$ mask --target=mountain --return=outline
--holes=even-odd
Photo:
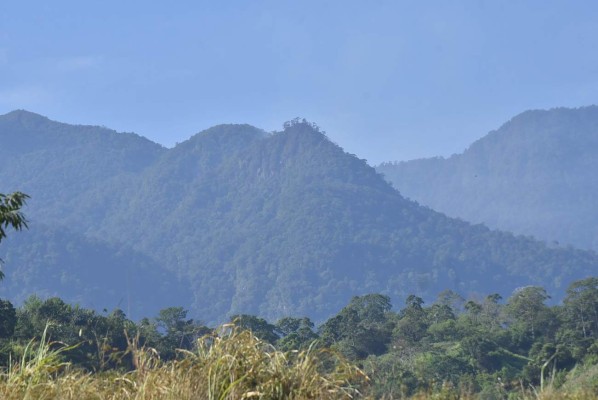
[[[0,116],[0,180],[3,190],[17,188],[31,196],[31,206],[28,212],[29,219],[55,223],[61,223],[63,217],[77,211],[81,204],[87,202],[85,196],[102,185],[109,190],[113,180],[120,180],[129,175],[134,175],[155,162],[167,150],[159,145],[132,133],[119,133],[102,127],[74,125],[60,123],[30,112],[19,110]],[[73,215],[82,225],[90,219],[90,215]],[[48,208],[45,204],[53,205]],[[102,216],[96,215],[96,219]]]
[[[474,143],[465,152],[446,158],[434,158],[379,165],[377,169],[404,195],[436,210],[475,223],[484,223],[491,227],[583,248],[598,250],[598,209],[595,204],[598,194],[598,106],[592,106],[575,109],[558,108],[546,111],[526,111]]]
[[[105,131],[107,143],[98,144],[92,157],[110,160],[100,176],[80,155],[90,148],[84,138],[74,149],[56,150],[51,158],[56,174],[45,175],[37,162],[20,164],[30,178],[29,189],[43,187],[48,191],[40,201],[32,198],[27,213],[35,216],[34,222],[58,228],[63,227],[109,247],[126,248],[152,262],[143,266],[132,256],[130,265],[141,270],[168,270],[171,278],[186,283],[193,296],[192,304],[182,304],[203,321],[218,321],[233,313],[253,313],[272,319],[287,315],[307,315],[319,321],[341,308],[354,295],[381,291],[398,299],[414,293],[427,299],[446,288],[465,294],[497,292],[507,294],[519,286],[534,284],[545,286],[551,293],[562,294],[569,281],[586,276],[598,267],[598,258],[594,253],[546,245],[533,239],[515,236],[451,218],[407,200],[361,159],[346,153],[309,122],[292,121],[281,132],[269,133],[248,125],[220,125],[201,132],[173,148],[165,150],[136,136]],[[4,148],[26,160],[38,153],[13,150],[0,117],[0,139]],[[0,169],[0,182],[19,183],[16,169]],[[69,208],[60,202],[64,175],[73,183],[65,195],[70,199]],[[41,130],[24,141],[40,137],[54,144],[53,133]],[[143,160],[128,164],[122,154],[136,155]],[[68,127],[84,136],[92,127]],[[16,184],[11,190],[27,190]],[[81,266],[85,256],[74,262]],[[169,301],[169,294],[159,300]]]

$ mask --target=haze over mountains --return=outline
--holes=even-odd
[[[483,223],[491,227],[532,236],[549,242],[556,241],[582,248],[598,250],[598,113],[597,105],[575,109],[558,108],[546,111],[527,111],[515,117],[501,127],[475,142],[465,152],[446,158],[432,158],[380,165],[377,169],[405,196],[448,215],[476,223]]]
[[[558,295],[571,280],[585,277],[598,269],[598,258],[594,253],[553,246],[450,218],[406,199],[364,161],[344,152],[313,125],[299,120],[287,124],[282,132],[269,133],[247,125],[220,125],[202,132],[169,150],[134,134],[119,133],[103,128],[62,124],[23,110],[0,116],[0,192],[19,190],[32,195],[26,212],[31,220],[30,229],[0,247],[6,263],[6,280],[0,284],[0,295],[9,297],[35,291],[56,294],[100,308],[113,306],[115,297],[126,297],[134,308],[146,303],[148,308],[182,304],[203,321],[218,321],[233,313],[253,313],[272,319],[286,315],[306,315],[318,320],[330,316],[355,295],[382,291],[399,300],[411,293],[427,298],[447,288],[464,294],[498,292],[507,294],[520,285],[539,284]],[[131,279],[123,286],[127,265]],[[68,240],[54,239],[68,234]]]

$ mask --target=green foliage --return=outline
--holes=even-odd
[[[251,392],[282,399],[294,392],[295,399],[321,397],[323,392],[311,392],[315,381],[326,380],[327,389],[343,398],[349,393],[377,398],[546,398],[581,398],[595,392],[598,357],[598,341],[592,337],[584,337],[582,328],[566,309],[580,299],[590,304],[594,301],[593,278],[571,283],[567,305],[546,305],[547,293],[541,287],[527,287],[515,291],[503,306],[500,295],[492,294],[481,300],[467,300],[465,312],[457,313],[444,300],[459,296],[439,296],[439,301],[428,306],[416,295],[408,296],[402,309],[393,312],[388,295],[374,294],[354,297],[339,313],[326,321],[314,333],[314,325],[309,318],[284,317],[274,325],[260,317],[244,314],[231,317],[234,322],[214,330],[187,318],[187,310],[180,307],[163,308],[154,318],[133,322],[119,309],[103,314],[66,303],[58,298],[41,299],[33,296],[15,311],[7,301],[0,316],[9,330],[14,325],[14,333],[0,338],[0,363],[12,372],[0,376],[0,393],[8,382],[22,388],[21,383],[27,382],[33,385],[44,381],[50,388],[62,374],[90,373],[87,377],[94,381],[128,372],[126,380],[116,379],[126,385],[127,393],[134,393],[140,386],[185,389],[228,398]],[[367,376],[338,354],[343,354],[364,369]],[[342,391],[330,379],[346,379]],[[409,336],[408,326],[423,327],[413,336]],[[22,360],[19,365],[11,364],[11,360]]]
[[[16,315],[16,311],[14,307],[10,301],[0,299],[0,339],[4,338],[8,338],[13,336],[17,320]]]
[[[20,192],[16,192],[7,195],[0,192],[0,242],[7,236],[6,231],[9,227],[18,230],[28,227],[25,215],[20,211],[26,202],[26,200],[29,196]],[[4,273],[0,269],[0,280],[4,279]],[[2,259],[0,259],[0,264],[2,263]]]
[[[245,314],[231,316],[230,321],[236,326],[242,330],[247,330],[249,331],[258,338],[269,343],[274,344],[279,338],[276,332],[276,326],[272,325],[262,318]]]
[[[508,317],[512,317],[515,328],[530,334],[532,342],[535,338],[539,330],[548,328],[551,317],[548,309],[544,303],[549,297],[544,289],[540,287],[530,287],[519,288],[509,299],[505,310]]]
[[[356,359],[363,359],[370,355],[375,355],[384,353],[390,340],[394,323],[390,317],[391,304],[388,296],[377,294],[369,294],[369,295],[353,297],[348,306],[342,309],[340,313],[330,319],[320,327],[319,334],[326,345],[338,349],[349,358]]]
[[[164,334],[154,345],[151,341],[147,344],[153,345],[160,354],[163,359],[170,360],[176,357],[175,349],[191,350],[196,340],[211,331],[201,324],[196,322],[192,319],[187,319],[187,313],[189,312],[181,307],[171,307],[161,310],[155,320],[155,325],[158,331]]]
[[[313,329],[315,325],[310,319],[305,317],[303,318],[286,317],[279,320],[276,324],[276,332],[280,335],[280,339],[277,341],[276,346],[283,351],[287,351],[295,349],[308,349],[318,338],[318,336]]]
[[[6,237],[6,230],[9,226],[16,230],[20,230],[23,228],[27,228],[27,221],[24,215],[21,211],[26,202],[26,200],[29,196],[20,192],[16,192],[7,195],[0,192],[0,241]]]
[[[412,295],[407,298],[405,307],[396,314],[398,321],[386,354],[367,358],[366,369],[373,383],[371,393],[380,398],[406,398],[419,393],[424,398],[498,398],[552,398],[573,392],[567,378],[568,372],[587,365],[595,365],[597,357],[590,356],[598,347],[583,347],[584,339],[581,327],[567,315],[576,315],[571,311],[563,313],[564,306],[548,306],[543,303],[549,298],[545,290],[539,287],[526,287],[515,291],[504,306],[500,303],[501,297],[497,294],[489,295],[481,302],[470,300],[465,303],[465,313],[455,315],[445,300],[456,296],[443,294],[437,303],[426,308],[421,298]],[[583,296],[589,305],[593,300],[593,278],[571,283],[567,292],[572,295],[568,302]],[[592,392],[591,385],[584,383],[584,388],[574,392],[583,397]]]
[[[567,295],[564,301],[564,312],[567,320],[577,332],[581,332],[584,338],[592,337],[598,339],[598,277],[591,277],[572,283],[567,290]]]
[[[421,340],[425,334],[429,324],[426,312],[423,307],[424,302],[421,298],[414,295],[409,295],[406,300],[406,307],[401,310],[400,317],[393,335],[394,338],[406,341],[409,343],[413,344]]]

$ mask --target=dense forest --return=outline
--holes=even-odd
[[[274,320],[287,315],[305,315],[321,323],[357,294],[382,293],[396,302],[415,292],[429,303],[444,288],[468,295],[491,292],[510,293],[517,287],[532,285],[545,287],[557,301],[565,296],[566,282],[581,279],[598,269],[598,257],[594,253],[551,245],[450,218],[404,198],[371,167],[330,141],[318,127],[301,119],[287,122],[282,131],[269,133],[247,125],[220,125],[202,132],[168,150],[134,134],[118,133],[104,128],[66,125],[22,110],[0,116],[1,153],[0,182],[30,195],[27,211],[32,234],[11,237],[2,250],[8,277],[0,287],[0,295],[21,304],[29,292],[58,297],[99,310],[116,306],[135,316],[149,315],[166,306],[187,304],[190,315],[214,324],[236,314],[254,314]]]
[[[462,153],[446,158],[433,158],[382,164],[376,168],[405,196],[443,213],[475,223],[484,223],[490,227],[533,236],[551,243],[555,241],[577,247],[598,250],[598,213],[594,202],[598,195],[598,122],[598,106],[591,106],[574,109],[560,108],[544,111],[540,110],[524,112],[477,141]]]
[[[345,382],[357,397],[396,399],[419,395],[446,399],[467,398],[494,399],[535,397],[542,393],[550,393],[558,397],[574,393],[589,396],[598,392],[598,277],[592,277],[569,284],[563,303],[547,306],[549,295],[543,288],[535,286],[521,287],[506,299],[496,294],[466,299],[451,290],[442,291],[429,305],[416,295],[409,295],[400,310],[393,311],[389,296],[378,294],[356,296],[336,314],[317,327],[309,318],[284,317],[273,323],[259,317],[246,314],[231,316],[231,324],[215,329],[187,317],[187,311],[180,306],[162,309],[155,317],[133,322],[119,309],[101,312],[67,304],[58,298],[41,299],[34,296],[16,309],[6,300],[0,301],[0,363],[6,367],[14,360],[27,359],[27,350],[46,342],[54,361],[48,361],[55,372],[44,377],[44,381],[60,378],[60,370],[72,375],[79,371],[87,371],[117,388],[114,372],[118,374],[169,365],[168,370],[194,366],[193,356],[222,345],[218,340],[229,340],[227,351],[232,351],[252,340],[231,331],[231,327],[250,331],[259,341],[250,348],[266,353],[257,360],[249,360],[253,355],[246,346],[242,358],[225,368],[251,368],[250,375],[270,364],[272,358],[286,354],[285,371],[296,369],[293,357],[309,354],[320,359],[310,373],[333,374],[357,367],[362,375]],[[155,361],[152,365],[140,366],[139,349],[155,353]],[[264,382],[254,375],[254,381],[243,381],[242,385],[247,392],[259,391]],[[196,389],[195,398],[204,398],[212,388],[207,385]],[[279,394],[286,397],[293,388],[291,384]],[[350,398],[344,393],[338,393],[332,398]],[[268,375],[271,382],[286,378]],[[0,387],[11,384],[0,379]],[[302,398],[315,398],[304,393]]]

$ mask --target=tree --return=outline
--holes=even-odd
[[[250,330],[254,335],[260,339],[273,344],[280,338],[276,332],[276,326],[272,325],[262,318],[246,314],[232,315],[230,321],[243,330]]]
[[[342,309],[340,313],[330,319],[320,327],[320,336],[326,346],[333,346],[350,358],[362,359],[372,354],[378,355],[384,353],[387,349],[387,345],[390,341],[394,323],[389,319],[392,306],[389,297],[381,294],[370,294],[366,295],[353,297],[348,305]]]
[[[502,300],[502,296],[496,293],[487,296],[482,304],[481,317],[483,324],[491,329],[496,329],[500,327],[501,322],[502,305],[498,303]]]
[[[157,348],[162,358],[167,359],[173,359],[176,355],[176,349],[180,349],[191,350],[197,338],[209,332],[208,329],[201,324],[191,319],[187,319],[187,313],[189,312],[181,307],[169,307],[159,311],[159,315],[155,319],[155,325],[160,333],[164,334]]]
[[[318,335],[313,330],[314,324],[308,317],[300,318],[286,317],[281,319],[275,324],[276,330],[281,337],[277,343],[277,347],[283,351],[298,350],[309,346],[314,340],[318,339]]]
[[[10,301],[6,300],[0,300],[0,338],[9,338],[13,336],[17,320],[16,315],[16,311],[14,307]]]
[[[24,215],[20,210],[25,205],[26,201],[29,196],[20,192],[16,192],[7,195],[0,192],[0,243],[6,236],[6,232],[9,227],[11,227],[16,230],[21,230],[28,227],[27,225],[27,221]],[[0,280],[4,279],[4,273],[0,270]],[[2,259],[0,259],[0,264],[2,263]]]
[[[584,338],[593,337],[598,337],[598,277],[591,277],[574,282],[570,285],[567,291],[567,296],[564,301],[564,307],[568,321],[574,328],[582,333]]]
[[[27,221],[24,215],[20,210],[25,205],[26,201],[29,196],[20,192],[16,192],[8,195],[0,193],[0,241],[6,237],[6,230],[10,227],[16,230],[21,230],[28,227],[27,225]]]
[[[462,311],[465,300],[461,295],[449,289],[446,289],[439,293],[437,297],[435,304],[444,305],[450,307],[453,313],[454,314],[458,314]]]
[[[429,325],[426,312],[422,306],[424,303],[423,299],[414,295],[409,295],[405,301],[406,307],[401,310],[399,314],[400,318],[395,330],[394,335],[397,339],[402,339],[412,343],[418,342],[420,340],[424,337]]]
[[[514,293],[509,299],[506,308],[507,315],[513,319],[515,323],[522,331],[531,333],[532,342],[536,338],[539,328],[547,328],[542,322],[547,322],[548,316],[548,309],[545,302],[549,297],[543,287],[529,286],[518,289]]]

